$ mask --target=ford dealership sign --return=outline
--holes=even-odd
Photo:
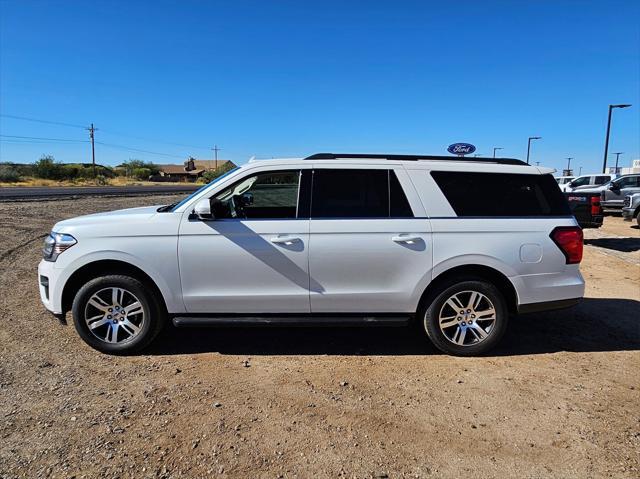
[[[447,148],[447,151],[452,154],[459,155],[464,155],[473,153],[476,151],[476,147],[474,145],[466,143],[454,143]]]

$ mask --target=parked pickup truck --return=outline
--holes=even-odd
[[[634,194],[625,196],[624,201],[622,212],[622,215],[625,221],[631,221],[636,220],[640,227],[640,193],[636,193]]]
[[[602,226],[603,220],[603,212],[601,204],[601,197],[599,192],[590,192],[586,193],[578,191],[565,193],[571,212],[577,221],[581,228],[598,228]]]

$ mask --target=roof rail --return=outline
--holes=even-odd
[[[419,161],[423,160],[438,161],[461,161],[504,164],[513,165],[528,165],[524,161],[510,158],[489,158],[475,157],[453,156],[419,155],[380,154],[347,154],[325,153],[317,153],[305,158],[305,160],[328,160],[351,159],[379,159],[403,161]]]

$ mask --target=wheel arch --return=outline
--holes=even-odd
[[[465,265],[455,266],[440,273],[429,283],[422,295],[418,307],[418,311],[423,310],[426,305],[431,301],[435,292],[441,287],[457,278],[465,278],[483,279],[488,281],[495,285],[503,294],[510,314],[517,314],[518,298],[516,288],[506,275],[496,269],[489,266],[476,264]]]
[[[167,311],[167,307],[165,299],[160,289],[154,280],[144,271],[135,265],[119,260],[97,260],[88,263],[77,269],[68,279],[64,285],[62,293],[62,307],[63,313],[70,311],[75,296],[80,287],[91,279],[110,274],[124,274],[136,278],[152,290],[159,302],[160,307]]]

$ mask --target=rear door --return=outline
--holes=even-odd
[[[407,174],[401,166],[370,168],[356,165],[338,169],[323,165],[314,167],[312,178],[309,263],[311,312],[316,313],[380,313],[415,312],[417,298],[430,279],[432,262],[430,225]]]

